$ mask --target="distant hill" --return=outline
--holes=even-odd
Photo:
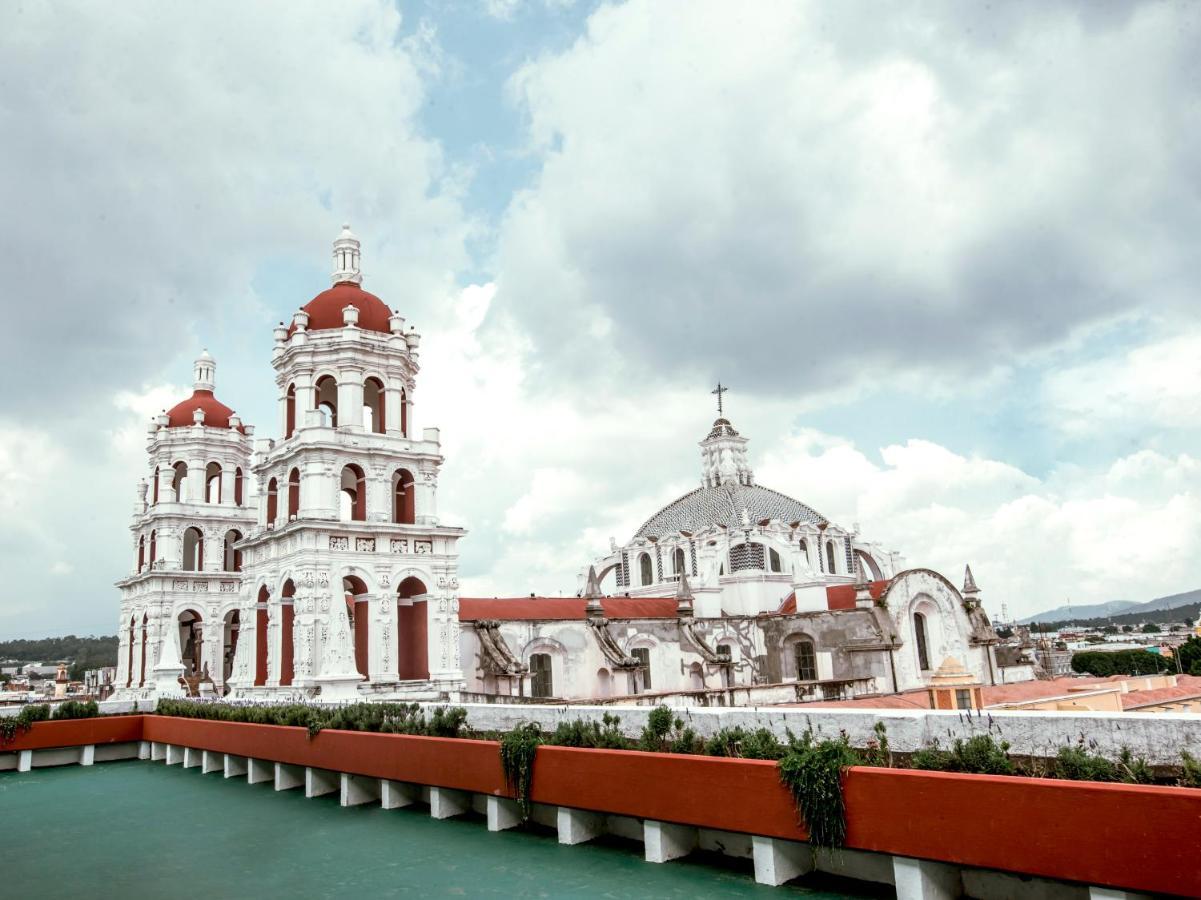
[[[1126,601],[1113,601],[1101,604],[1062,606],[1043,612],[1022,620],[1019,624],[1047,624],[1052,622],[1081,621],[1091,619],[1106,619],[1119,615],[1135,615],[1177,608],[1201,602],[1201,589],[1161,597],[1142,603]]]
[[[26,640],[0,641],[0,660],[11,660],[19,663],[38,662],[50,664],[67,660],[71,661],[70,677],[80,679],[84,670],[108,666],[115,666],[117,661],[118,639],[117,635],[94,637],[69,635],[65,637]]]

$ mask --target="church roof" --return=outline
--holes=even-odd
[[[459,621],[474,621],[486,619],[540,621],[563,620],[582,620],[586,618],[587,599],[579,597],[559,598],[535,597],[511,598],[460,598]],[[675,618],[677,614],[677,600],[673,597],[605,597],[600,599],[605,617],[618,619]]]
[[[714,486],[700,487],[686,494],[664,507],[648,519],[635,534],[635,538],[658,537],[682,531],[694,532],[710,526],[720,525],[729,528],[742,527],[744,508],[751,523],[772,519],[787,523],[800,522],[821,523],[826,521],[825,517],[810,507],[774,490],[758,485],[745,485],[731,482]]]

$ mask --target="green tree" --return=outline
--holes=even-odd
[[[1148,622],[1143,625],[1142,632],[1146,634],[1150,634],[1161,633],[1162,631],[1161,627],[1157,624],[1153,622]]]
[[[1129,633],[1133,632],[1133,626],[1128,624],[1121,627],[1124,633]]]
[[[1107,625],[1102,628],[1102,633],[1109,635],[1116,635],[1119,631],[1118,626],[1110,624],[1112,625]]]

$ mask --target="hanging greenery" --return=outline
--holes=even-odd
[[[531,794],[534,764],[538,747],[543,741],[541,731],[537,723],[527,723],[503,734],[500,739],[500,755],[502,767],[509,789],[517,801],[522,822],[527,821],[532,810]]]
[[[863,763],[860,756],[851,746],[845,733],[837,739],[815,741],[812,731],[807,731],[798,739],[789,732],[789,748],[777,764],[781,780],[793,795],[799,816],[809,834],[809,841],[814,850],[838,848],[844,846],[846,835],[846,818],[841,779],[845,768]]]

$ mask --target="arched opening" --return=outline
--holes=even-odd
[[[234,609],[225,616],[223,623],[222,679],[223,684],[228,682],[232,674],[237,645],[239,630],[239,622],[240,616],[239,611]]]
[[[697,691],[703,691],[706,687],[704,679],[703,667],[699,662],[695,662],[690,665],[689,672],[690,690]]]
[[[408,414],[407,391],[402,388],[400,398],[400,408],[401,426],[400,430],[403,437],[408,437]]]
[[[137,561],[137,572],[141,572],[143,570],[145,563],[145,536],[143,535],[138,538]]]
[[[723,686],[727,688],[732,687],[733,668],[732,665],[726,665],[721,668]],[[723,643],[716,646],[716,651],[718,655],[723,655],[733,661],[732,645]]]
[[[826,543],[826,554],[827,572],[831,574],[837,573],[835,550],[834,544],[831,540]]]
[[[159,501],[160,479],[160,467],[156,466],[154,472],[152,488],[152,504],[157,504]]]
[[[782,572],[782,561],[779,553],[773,548],[768,547],[769,567],[769,571],[777,573]]]
[[[802,556],[808,564],[809,559],[809,550],[807,540],[803,538],[799,540],[799,549]]]
[[[187,495],[187,486],[188,468],[186,462],[180,461],[173,465],[174,472],[172,483],[175,502],[185,502]]]
[[[229,572],[242,572],[242,556],[241,551],[235,548],[235,544],[242,539],[242,534],[236,529],[232,529],[226,532],[224,539],[223,570]]]
[[[222,502],[221,485],[222,469],[219,463],[215,462],[211,462],[206,466],[205,477],[205,494],[204,498],[206,503],[218,504]]]
[[[385,400],[384,386],[378,378],[370,377],[364,381],[363,390],[363,425],[366,432],[385,434]]]
[[[255,613],[255,672],[254,685],[259,686],[265,685],[267,679],[268,665],[268,627],[269,621],[268,608],[269,592],[264,584],[258,592]]]
[[[181,568],[185,571],[202,571],[204,562],[203,553],[203,535],[199,528],[192,526],[185,529],[182,541],[182,547]]]
[[[321,413],[322,425],[328,427],[336,427],[338,423],[337,416],[337,383],[331,375],[324,375],[316,383],[314,393],[314,400],[315,408]]]
[[[146,669],[148,633],[148,615],[144,614],[142,619],[141,640],[141,654],[140,665],[139,686],[144,686]]]
[[[366,584],[357,576],[345,576],[342,580],[348,614],[351,621],[354,645],[356,669],[366,679],[369,675],[369,627],[370,623],[369,602]]]
[[[607,697],[611,696],[612,688],[612,680],[610,671],[606,668],[600,668],[597,673],[598,696],[603,697]]]
[[[551,654],[543,652],[530,654],[529,661],[529,667],[531,675],[531,697],[536,698],[550,698],[554,696],[553,668]]]
[[[133,682],[134,648],[136,641],[136,616],[131,616],[128,634],[127,682],[126,687],[131,687]]]
[[[924,672],[931,670],[926,621],[926,615],[917,611],[913,616],[915,639],[920,670]]]
[[[429,679],[428,656],[427,588],[420,579],[410,576],[401,581],[397,590],[398,669],[400,680]]]
[[[280,682],[281,686],[289,686],[293,684],[294,678],[294,604],[295,586],[293,580],[287,579],[281,589],[281,669]]]
[[[157,558],[156,535],[156,531],[152,530],[150,534],[149,546],[148,563],[150,569],[153,569]]]
[[[362,469],[355,464],[349,464],[342,469],[340,480],[340,520],[345,521],[366,521],[366,501],[365,476]]]
[[[234,487],[234,503],[239,507],[243,505],[243,473],[240,467],[235,468]]]
[[[268,483],[267,487],[266,510],[266,523],[268,527],[273,526],[277,520],[278,514],[278,483],[276,478],[271,478]]]
[[[398,469],[392,475],[393,509],[393,522],[403,524],[415,524],[415,481],[413,475],[406,469]]]
[[[637,677],[638,687],[637,692],[649,691],[653,686],[651,663],[651,650],[646,647],[638,647],[631,650],[631,656],[638,660]]]
[[[179,641],[184,678],[191,680],[189,693],[196,694],[195,683],[204,673],[203,643],[204,643],[201,615],[193,610],[186,610],[178,616]]]
[[[294,384],[289,384],[286,395],[285,404],[285,439],[292,437],[295,431],[296,411],[296,393]]]
[[[652,584],[654,580],[652,563],[650,555],[644,552],[640,555],[639,560],[640,582],[643,586]]]
[[[854,552],[856,558],[862,562],[865,570],[871,579],[875,581],[883,580],[883,573],[879,565],[873,557],[865,551],[857,549]]]
[[[674,574],[678,576],[685,573],[686,567],[686,559],[684,551],[682,547],[676,547],[672,554]]]
[[[298,516],[300,501],[300,474],[298,468],[294,468],[289,472],[288,479],[288,521],[292,521]]]

